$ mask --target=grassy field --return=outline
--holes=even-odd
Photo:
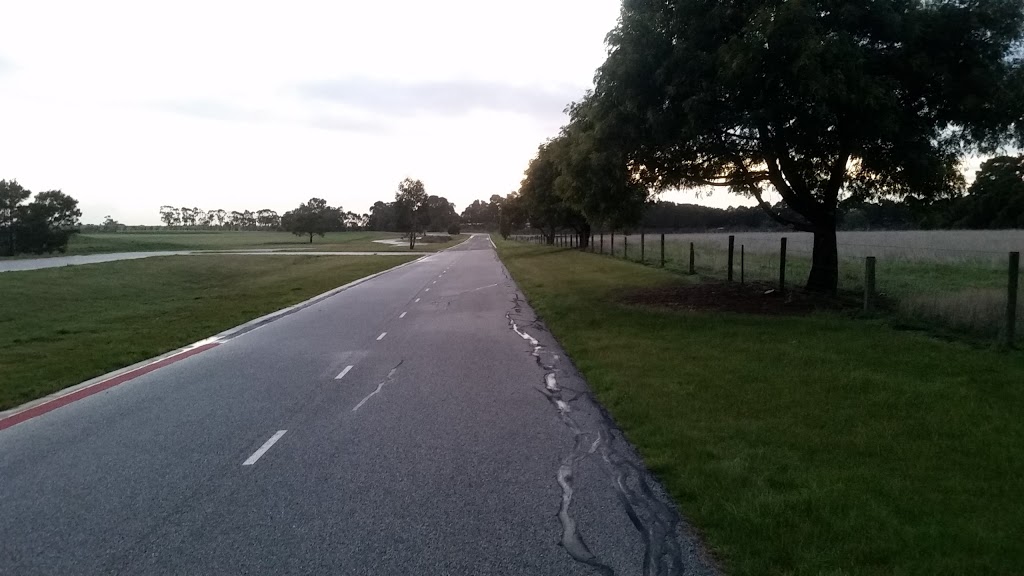
[[[674,311],[622,304],[621,295],[635,289],[691,281],[676,274],[607,257],[524,244],[507,243],[495,238],[506,266],[607,407],[731,575],[1020,574],[1024,563],[1024,514],[1020,505],[1024,468],[1024,353],[981,350],[889,328],[883,322],[830,315],[775,317]]]
[[[1024,230],[999,230],[995,231],[916,231],[840,232],[838,236],[840,260],[840,290],[862,292],[864,284],[864,257],[877,257],[877,291],[894,306],[900,320],[924,325],[935,324],[994,340],[1003,329],[1005,315],[1008,251],[1024,251]],[[741,263],[740,250],[744,251],[744,275],[746,280],[777,282],[779,277],[781,236],[787,238],[787,283],[800,287],[809,275],[813,242],[810,234],[794,232],[780,233],[755,233],[735,233],[734,275],[739,280]],[[724,279],[727,273],[729,233],[666,235],[666,267],[678,271],[689,271],[689,243],[694,242],[696,273],[705,278]],[[624,236],[616,234],[615,254],[622,257],[627,246],[629,259],[640,260],[640,234]],[[659,236],[651,235],[646,238],[646,262],[657,262],[660,257]],[[1024,305],[1018,311],[1018,335],[1024,336]],[[605,234],[605,252],[611,250],[611,237]]]
[[[168,257],[0,274],[0,393],[0,411],[88,379],[174,349],[355,280],[414,259],[405,257],[227,256]]]
[[[178,250],[222,250],[253,249],[315,251],[408,251],[408,246],[394,246],[373,241],[400,238],[400,234],[384,232],[329,232],[322,238],[316,235],[312,244],[308,243],[308,237],[300,237],[286,232],[264,231],[147,231],[143,232],[80,234],[73,236],[69,244],[67,254],[85,254],[123,252]],[[427,252],[447,248],[461,241],[466,236],[460,236],[447,243],[417,243],[416,252]]]

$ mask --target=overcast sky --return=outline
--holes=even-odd
[[[605,56],[604,36],[615,24],[620,3],[615,0],[522,0],[510,3],[463,0],[228,2],[180,0],[175,2],[26,0],[2,3],[0,43],[0,178],[15,179],[34,192],[58,188],[80,200],[84,223],[98,222],[107,214],[127,224],[157,224],[160,204],[231,210],[271,208],[282,213],[314,195],[352,211],[365,212],[376,199],[391,200],[398,182],[407,176],[423,180],[429,193],[447,197],[460,211],[472,200],[515,190],[536,147],[564,123],[563,107],[583,94]],[[701,202],[723,206],[740,203],[740,198],[721,192]],[[669,200],[694,200],[676,194]]]

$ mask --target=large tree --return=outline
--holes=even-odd
[[[324,199],[318,198],[312,198],[307,202],[302,204],[294,210],[285,213],[281,218],[281,226],[286,230],[298,236],[308,235],[309,243],[313,242],[314,235],[324,236],[326,232],[342,229],[344,225],[344,213],[341,207],[330,207]]]
[[[23,203],[32,195],[30,191],[22,187],[15,181],[0,180],[0,255],[11,255],[28,252],[37,254],[64,251],[71,236],[78,232],[81,213],[78,207],[78,201],[58,190],[53,190],[39,193],[27,204]]]
[[[368,230],[377,231],[396,231],[397,227],[395,213],[395,208],[393,203],[386,203],[382,201],[377,201],[372,206],[369,213],[366,226]]]
[[[427,199],[426,208],[429,225],[429,230],[435,232],[446,231],[451,224],[458,224],[459,218],[454,205],[445,198],[434,195],[430,195]]]
[[[990,152],[1008,141],[1024,141],[1024,73],[1020,52],[1024,14],[1021,0],[878,0],[871,2],[828,0],[625,0],[618,27],[609,35],[610,53],[598,74],[590,118],[609,127],[629,153],[625,163],[636,176],[657,191],[683,187],[719,186],[756,199],[777,221],[814,234],[813,265],[806,285],[812,290],[834,292],[838,283],[837,206],[842,196],[923,196],[947,194],[963,186],[958,164],[965,152]],[[777,213],[762,197],[772,188],[797,215],[796,219]]]
[[[621,126],[614,122],[595,121],[593,95],[589,93],[582,102],[571,105],[569,111],[572,120],[550,144],[558,172],[554,189],[565,203],[572,207],[585,218],[583,246],[587,246],[591,225],[611,228],[632,227],[640,222],[645,204],[650,198],[652,190],[630,171],[628,151],[622,144],[622,136],[616,131]]]
[[[31,195],[30,191],[24,188],[15,180],[0,180],[0,255],[12,255],[16,253],[16,230],[15,225],[20,205]]]
[[[406,178],[399,185],[394,201],[396,220],[399,231],[408,232],[410,245],[410,250],[415,248],[416,235],[429,225],[428,197],[423,183],[419,180]]]
[[[544,237],[547,244],[553,244],[558,230],[565,228],[572,228],[581,233],[585,231],[589,241],[589,227],[584,216],[557,192],[556,183],[561,174],[559,157],[563,141],[556,139],[539,146],[537,155],[529,164],[519,190],[519,209],[531,227],[538,229]]]
[[[18,209],[19,215],[16,223],[18,250],[22,252],[30,252],[38,254],[65,251],[71,236],[79,231],[79,222],[81,215],[77,200],[58,190],[37,193],[30,203]]]
[[[999,228],[1024,228],[1024,156],[1014,157],[1000,156],[985,161],[979,169],[966,197],[957,203],[961,217],[956,224],[963,227],[980,229]]]
[[[164,205],[159,208],[160,219],[166,226],[170,227],[182,224],[181,214],[178,208],[168,205]]]

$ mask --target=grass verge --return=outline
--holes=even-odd
[[[981,350],[889,328],[884,323],[833,316],[776,317],[672,311],[620,303],[624,291],[684,281],[674,274],[617,259],[533,245],[509,243],[494,238],[505,265],[606,406],[722,562],[727,573],[739,575],[786,574],[1019,574],[1024,562],[1024,516],[1020,505],[1024,458],[1024,353]]]
[[[396,256],[319,257],[315,256],[226,256],[168,257],[0,274],[0,411],[209,336],[262,315],[302,301],[359,278],[396,266],[415,258]]]
[[[286,232],[266,231],[140,231],[142,232],[77,234],[71,237],[66,255],[124,252],[179,250],[223,250],[254,249],[316,251],[408,251],[408,245],[400,246],[379,243],[374,240],[399,239],[401,234],[385,232],[330,232],[323,237],[315,236],[313,243],[309,243],[308,237],[300,237]],[[415,252],[430,252],[444,249],[464,240],[466,235],[453,237],[450,243],[417,243]]]

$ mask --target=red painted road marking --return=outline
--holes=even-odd
[[[174,363],[218,346],[219,342],[212,342],[157,361],[68,394],[15,414],[0,421],[0,431],[79,400]]]

